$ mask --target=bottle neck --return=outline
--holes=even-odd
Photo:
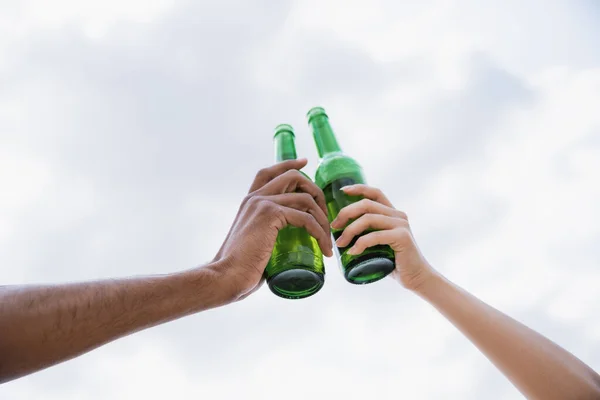
[[[334,133],[329,123],[327,115],[323,114],[311,117],[309,123],[312,129],[314,138],[318,153],[320,158],[322,158],[328,154],[333,153],[342,152]]]
[[[275,152],[275,161],[279,162],[287,160],[292,160],[297,158],[295,143],[295,138],[293,133],[286,131],[281,131],[276,134],[274,138]]]

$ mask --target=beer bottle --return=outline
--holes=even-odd
[[[334,220],[342,208],[362,199],[360,196],[348,196],[340,189],[345,186],[362,183],[366,183],[361,167],[354,159],[343,153],[329,122],[328,116],[323,108],[315,107],[310,110],[307,115],[309,125],[312,130],[320,161],[315,177],[315,183],[324,191],[328,212],[328,217],[330,222]],[[356,243],[357,238],[371,231],[366,231],[355,237],[350,244],[342,248],[334,249],[344,276],[347,281],[354,284],[368,284],[379,280],[391,273],[395,267],[395,254],[391,247],[384,245],[377,245],[366,249],[361,255],[351,255],[346,252]],[[335,241],[341,236],[343,229],[331,230]]]
[[[320,290],[324,283],[324,265],[323,256],[317,240],[310,235],[305,229],[289,225],[279,232],[271,257],[265,270],[265,276],[270,290],[278,296],[289,299],[296,299],[305,298],[314,294]],[[276,163],[297,158],[294,132],[292,126],[285,124],[281,124],[275,128],[274,142]]]

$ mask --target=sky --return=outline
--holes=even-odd
[[[397,207],[408,213],[417,242],[431,264],[453,282],[568,349],[594,369],[600,371],[600,223],[600,46],[600,7],[596,1],[510,0],[488,4],[474,0],[423,1],[111,0],[0,0],[0,273],[2,284],[53,283],[176,272],[213,259],[257,170],[273,163],[272,131],[279,122],[296,127],[298,153],[310,159],[306,172],[313,173],[319,161],[305,120],[306,111],[317,105],[325,107],[344,150],[362,164],[368,183],[382,189]],[[434,309],[390,279],[359,287],[344,282],[335,260],[328,259],[325,288],[308,299],[293,301],[276,298],[266,286],[242,302],[191,316],[123,338],[66,363],[0,386],[0,399],[29,400],[208,398],[213,399],[516,399],[523,398],[486,358]]]

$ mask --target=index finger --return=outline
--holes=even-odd
[[[289,170],[296,169],[298,170],[304,167],[308,162],[306,158],[299,158],[299,159],[283,161],[269,167],[259,170],[250,188],[249,193],[253,192],[261,188],[275,178]]]
[[[393,208],[393,205],[380,189],[374,188],[370,186],[363,184],[357,184],[345,186],[341,188],[346,194],[355,196],[359,195],[389,207]]]

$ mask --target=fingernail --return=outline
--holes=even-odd
[[[358,254],[355,247],[350,248],[347,252],[347,254],[351,255],[355,255]]]
[[[345,186],[340,189],[344,191],[350,190],[352,189],[354,185],[347,185],[349,186]]]
[[[337,225],[338,224],[338,220],[336,219],[335,219],[331,222],[330,226],[333,228],[335,228]]]

